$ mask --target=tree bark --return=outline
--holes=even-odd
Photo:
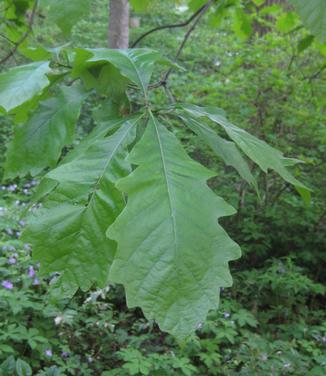
[[[129,42],[129,5],[128,0],[110,0],[109,7],[109,32],[108,43],[110,48],[119,49],[124,49],[128,48]]]
[[[262,36],[270,31],[270,28],[262,25],[256,22],[254,22],[254,30],[261,36]],[[285,8],[287,5],[288,7],[287,0],[265,0],[264,5],[263,3],[262,8],[276,4],[284,4]],[[267,15],[266,17],[265,15],[266,20],[270,20],[274,19]]]

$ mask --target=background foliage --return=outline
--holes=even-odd
[[[188,70],[171,75],[171,92],[179,100],[217,106],[225,109],[233,121],[276,146],[290,156],[298,156],[307,163],[297,171],[314,191],[310,208],[276,175],[258,176],[263,188],[260,202],[253,190],[243,183],[231,169],[223,166],[192,132],[182,127],[177,130],[188,151],[195,159],[222,172],[209,184],[239,210],[235,218],[223,219],[223,225],[237,242],[242,245],[243,258],[232,265],[235,286],[222,292],[220,309],[211,313],[188,343],[179,346],[172,337],[160,332],[154,323],[146,321],[139,310],[127,310],[123,291],[117,285],[85,294],[80,292],[71,300],[50,297],[47,292],[56,275],[49,280],[39,280],[37,276],[38,265],[33,264],[30,257],[30,246],[19,239],[24,222],[19,219],[37,182],[32,180],[5,181],[1,191],[0,225],[1,233],[0,272],[2,286],[0,292],[0,358],[2,362],[0,374],[17,375],[224,375],[324,375],[326,370],[325,265],[326,224],[325,215],[325,90],[324,58],[316,40],[305,49],[299,48],[309,35],[304,29],[283,30],[281,16],[275,12],[279,30],[258,37],[229,32],[228,20],[218,31],[207,20],[196,30],[182,55],[180,63]],[[98,0],[92,4],[91,16],[79,22],[72,30],[72,45],[98,47],[106,44],[107,13],[105,1]],[[141,28],[132,30],[132,39],[157,23],[171,22],[187,14],[160,3],[151,12],[141,16]],[[180,31],[163,32],[148,37],[143,45],[163,50],[168,55],[177,48]],[[59,30],[40,19],[35,34],[35,43],[58,45],[66,41]],[[90,97],[78,126],[81,135],[93,127],[90,113],[96,105]],[[6,140],[11,135],[11,123],[1,117],[1,139]],[[152,99],[158,103],[166,100],[164,93],[155,92]],[[21,54],[17,56],[18,63],[26,60]]]

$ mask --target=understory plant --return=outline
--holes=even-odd
[[[42,180],[34,200],[42,203],[42,208],[36,211],[24,233],[24,241],[33,244],[33,256],[40,262],[43,273],[61,273],[55,286],[58,293],[71,296],[80,288],[86,292],[94,283],[103,288],[109,281],[124,284],[129,307],[141,306],[147,318],[156,320],[162,329],[184,339],[204,321],[208,311],[218,305],[218,289],[232,285],[227,263],[241,256],[239,246],[229,238],[217,221],[221,217],[234,214],[235,210],[210,190],[206,182],[215,174],[188,157],[172,128],[183,122],[209,146],[228,165],[234,167],[247,182],[258,190],[254,175],[243,155],[247,156],[265,172],[271,168],[306,197],[309,192],[288,170],[297,160],[286,158],[277,150],[229,122],[221,109],[179,103],[162,108],[152,107],[148,99],[148,89],[154,64],[169,64],[156,51],[141,49],[122,51],[105,49],[79,50],[63,51],[68,68],[58,69],[65,63],[48,61],[36,62],[16,68],[5,74],[7,84],[2,95],[2,105],[8,112],[16,109],[18,117],[41,96],[44,90],[57,96],[42,99],[26,123],[16,126],[14,138],[9,147],[6,165],[6,177],[38,173],[46,167],[53,167]],[[104,95],[102,110],[107,110],[107,119],[100,122],[79,144],[60,159],[62,149],[73,141],[74,128],[83,102],[93,89]],[[125,96],[125,90],[140,90],[144,102],[135,112],[117,116],[110,109],[116,97],[111,95],[110,80],[120,95]],[[69,76],[70,82],[57,84],[58,79]]]
[[[153,88],[164,87],[169,95],[166,83],[172,70],[181,69],[176,62],[168,60],[157,51],[144,48],[135,48],[124,50],[77,48],[62,47],[58,49],[39,48],[33,51],[34,62],[16,67],[0,75],[0,105],[4,113],[10,114],[15,121],[14,136],[9,146],[5,166],[5,178],[22,177],[29,174],[34,176],[48,169],[33,198],[27,227],[23,235],[24,242],[32,244],[34,259],[40,263],[40,274],[55,276],[51,289],[54,296],[71,297],[80,289],[85,292],[95,285],[102,289],[112,282],[124,285],[128,307],[141,307],[147,319],[154,319],[163,330],[182,340],[201,327],[209,311],[219,306],[219,289],[231,286],[232,281],[227,262],[240,258],[240,248],[227,234],[218,222],[219,218],[235,214],[235,209],[210,189],[206,182],[216,174],[189,157],[176,135],[178,127],[183,124],[211,148],[214,153],[237,172],[260,196],[253,166],[259,167],[264,173],[272,170],[293,186],[308,204],[311,191],[289,171],[299,160],[285,157],[281,152],[230,122],[222,109],[181,103],[153,104],[150,93]],[[76,123],[81,114],[84,101],[92,97],[99,107],[94,130],[73,146]],[[164,70],[163,79],[159,81],[152,80],[153,72]]]

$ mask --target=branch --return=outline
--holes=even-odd
[[[218,0],[209,0],[200,10],[197,17],[190,28],[189,29],[186,33],[181,44],[180,45],[178,50],[175,56],[174,61],[175,62],[177,61],[181,53],[191,34],[193,32],[200,20],[207,11],[212,4]],[[168,69],[162,80],[165,85],[173,69],[172,67]]]
[[[315,79],[319,77],[318,76],[326,69],[326,64],[324,64],[319,70],[310,76],[304,78],[304,79],[308,79],[309,81],[310,82]]]
[[[6,36],[4,34],[0,34],[0,37],[7,41],[8,42],[14,45],[16,45],[14,44],[16,43],[11,40]]]
[[[12,57],[16,52],[19,47],[26,39],[32,31],[32,28],[38,5],[39,0],[35,0],[34,3],[32,10],[31,16],[30,16],[28,24],[28,28],[27,30],[22,36],[15,44],[15,45],[11,51],[3,58],[0,61],[0,65],[4,63]]]
[[[175,24],[171,24],[163,25],[156,27],[146,32],[139,37],[131,46],[131,48],[137,47],[136,46],[137,44],[146,37],[154,32],[165,29],[169,29],[183,27],[187,26],[191,21],[199,15],[205,6],[204,4],[203,6],[196,11],[190,18],[183,22]]]

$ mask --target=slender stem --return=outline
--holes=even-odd
[[[207,11],[211,5],[217,1],[219,0],[210,0],[202,7],[196,12],[195,16],[190,20],[195,20],[192,25],[186,33],[183,39],[175,56],[174,61],[175,62],[176,62],[180,55],[183,49],[191,34],[198,24],[200,20]],[[167,81],[173,69],[172,66],[164,75],[162,79],[159,81],[150,85],[149,88],[152,89],[157,88],[161,86],[166,87],[167,85]]]
[[[204,4],[203,6],[198,9],[195,13],[193,13],[191,17],[186,20],[186,21],[175,24],[170,24],[158,26],[146,32],[139,37],[131,46],[133,48],[142,40],[149,35],[155,32],[160,30],[167,29],[178,28],[187,26],[193,19],[197,17],[197,15],[201,13],[201,12],[205,6]]]
[[[175,62],[177,61],[191,34],[194,30],[198,24],[201,19],[208,10],[209,8],[216,0],[209,0],[201,9],[192,25],[187,32],[186,32],[177,52],[175,56],[174,61]],[[166,83],[173,69],[171,66],[165,74],[162,81]]]
[[[27,30],[22,36],[15,44],[15,45],[11,51],[4,57],[0,60],[0,64],[2,64],[4,63],[12,57],[16,52],[19,47],[26,39],[32,31],[32,28],[36,12],[38,6],[39,0],[35,0],[34,3],[32,10],[32,11],[28,24],[28,28]]]
[[[322,65],[320,69],[312,75],[304,78],[304,79],[308,79],[310,83],[313,79],[316,79],[326,68],[326,64],[325,64],[323,65]]]
[[[0,34],[0,37],[4,39],[10,43],[14,45],[15,45],[15,42],[14,42],[8,38],[8,37],[3,34]]]

